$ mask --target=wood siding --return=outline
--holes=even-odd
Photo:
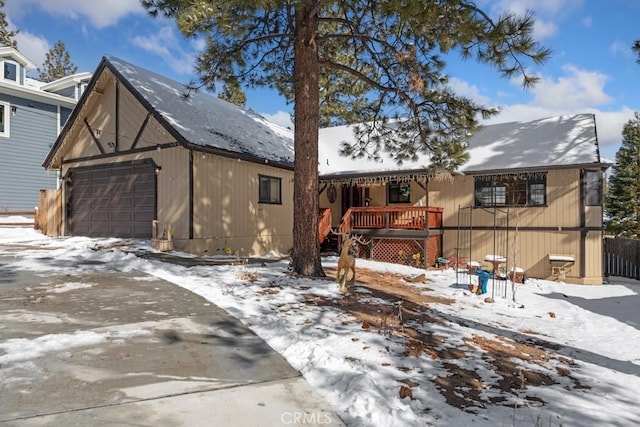
[[[243,255],[263,255],[271,251],[285,254],[292,247],[293,213],[293,172],[269,166],[189,150],[179,145],[167,130],[153,117],[148,117],[148,112],[123,85],[116,89],[116,80],[106,69],[95,86],[99,92],[92,92],[55,157],[63,160],[62,171],[64,177],[70,168],[110,163],[150,159],[158,166],[157,181],[157,218],[160,227],[173,227],[174,248],[198,254],[220,254],[226,246]],[[258,174],[282,178],[282,205],[258,203]],[[97,137],[104,153],[100,149],[93,137]],[[191,188],[191,173],[193,173],[193,188]],[[134,151],[129,151],[135,143]],[[116,127],[116,111],[118,116]]]
[[[445,229],[443,239],[443,256],[451,257],[459,253],[467,260],[483,262],[485,255],[498,254],[514,259],[514,249],[517,267],[524,268],[527,277],[552,278],[552,266],[548,255],[571,255],[576,259],[567,275],[566,281],[575,283],[596,284],[602,283],[602,231],[581,229],[582,225],[595,228],[602,227],[602,207],[585,207],[585,216],[581,216],[580,169],[550,170],[547,175],[547,207],[517,207],[499,209],[494,213],[494,209],[468,209],[473,206],[474,182],[473,176],[457,176],[452,180],[432,180],[429,184],[429,205],[444,208],[443,221]],[[584,245],[581,240],[581,233],[585,233]],[[509,231],[505,231],[507,218],[509,223]],[[471,215],[471,224],[465,216]],[[517,237],[515,231],[516,224],[518,228]]]
[[[486,255],[502,255],[509,258],[509,268],[513,267],[514,258],[516,266],[524,269],[527,277],[552,278],[552,264],[548,255],[569,255],[575,257],[575,262],[567,268],[566,282],[590,284],[601,284],[603,279],[602,262],[602,206],[582,206],[580,168],[547,171],[546,206],[537,207],[515,207],[498,209],[488,208],[472,208],[474,203],[474,177],[464,175],[430,180],[427,186],[428,196],[419,184],[411,182],[411,203],[401,204],[387,204],[387,186],[381,183],[371,185],[369,189],[370,206],[429,206],[443,208],[443,222],[442,255],[446,257],[460,256],[465,261],[477,261],[483,263]],[[320,208],[333,208],[333,227],[340,225],[342,205],[341,183],[336,183],[337,199],[333,204],[328,202],[326,189],[320,196]],[[517,225],[518,233],[514,233]]]
[[[287,253],[293,245],[293,172],[274,167],[207,154],[195,153],[194,158],[194,238],[191,251],[198,253],[221,254],[225,247],[229,247],[236,253],[242,255],[255,254],[264,255],[271,251],[279,253]],[[281,178],[282,204],[259,203],[259,175]]]
[[[0,209],[5,209],[11,211],[32,211],[39,203],[40,189],[56,188],[57,176],[56,171],[46,171],[42,166],[42,162],[57,136],[58,128],[57,106],[10,96],[0,93],[0,100],[16,108],[15,114],[9,113],[10,137],[0,137]]]

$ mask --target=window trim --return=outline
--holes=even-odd
[[[411,203],[411,183],[402,181],[389,181],[387,187],[387,198],[389,204],[400,204]],[[403,196],[400,191],[400,186],[405,185],[409,187],[408,195]],[[392,200],[392,190],[396,192],[397,196],[397,200]]]
[[[585,206],[603,206],[603,175],[600,170],[588,169],[583,169],[583,186],[584,202]],[[591,201],[590,195],[593,191],[597,191],[597,202],[593,203]],[[591,175],[595,175],[597,178],[596,182],[590,182],[589,177]],[[597,188],[592,186],[597,183]]]
[[[258,177],[258,203],[263,204],[267,204],[282,205],[282,178],[267,175],[259,174]],[[278,186],[278,193],[277,198],[272,197],[271,190],[271,186],[273,182],[277,182]],[[268,183],[268,186],[266,188],[269,194],[267,199],[263,199],[263,186],[263,181]]]
[[[5,59],[1,61],[1,67],[0,80],[6,82],[10,82],[14,84],[20,84],[21,78],[20,74],[21,72],[20,64],[14,61]],[[6,64],[10,64],[16,67],[15,73],[16,77],[15,79],[5,78],[5,70]]]
[[[0,101],[0,105],[3,109],[2,113],[4,125],[4,130],[0,132],[0,137],[5,138],[10,138],[10,126],[11,108],[11,104],[4,102]]]
[[[530,172],[528,173],[508,173],[496,175],[478,175],[474,176],[474,207],[543,207],[547,206],[547,172]],[[524,203],[508,203],[514,194],[524,192]],[[524,186],[524,189],[509,191],[509,183],[510,179],[515,185],[517,180],[525,182],[518,182],[519,186]],[[533,186],[543,185],[543,189],[537,189],[534,195]],[[534,201],[539,198],[542,191],[542,199],[539,203]]]

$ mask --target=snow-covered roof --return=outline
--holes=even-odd
[[[46,91],[53,91],[68,87],[83,82],[90,80],[92,76],[92,72],[82,72],[63,77],[59,79],[46,83],[41,83],[40,88]]]
[[[541,167],[560,167],[576,165],[601,163],[596,132],[595,118],[594,114],[580,114],[572,116],[560,116],[525,122],[514,122],[484,126],[470,137],[468,144],[469,160],[460,168],[460,172],[471,173],[515,169],[525,169]],[[389,155],[383,153],[379,162],[365,158],[355,159],[339,155],[341,142],[354,143],[355,139],[352,126],[339,126],[320,129],[319,158],[319,174],[329,176],[395,173],[405,171],[424,171],[430,164],[429,154],[423,154],[415,161],[405,161],[400,165],[393,161]]]
[[[255,113],[241,109],[234,105],[202,91],[192,92],[185,98],[186,88],[184,84],[155,73],[115,57],[109,57],[108,61],[113,67],[128,83],[131,87],[155,109],[166,122],[189,143],[230,153],[245,155],[292,166],[294,159],[292,132],[269,122]]]

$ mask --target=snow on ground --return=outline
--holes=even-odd
[[[136,256],[118,239],[48,238],[31,229],[0,227],[0,256],[4,254],[3,245],[20,246],[21,252],[13,267],[43,273],[53,270],[96,270],[139,271],[170,281],[204,297],[240,319],[290,362],[331,405],[347,426],[468,425],[480,426],[513,425],[577,426],[588,425],[628,426],[640,423],[640,407],[636,393],[640,388],[640,284],[633,280],[614,278],[604,286],[580,286],[533,279],[517,287],[515,303],[509,286],[489,286],[489,294],[496,297],[493,304],[467,290],[453,270],[427,271],[425,282],[407,283],[417,294],[436,298],[424,307],[424,321],[406,320],[400,327],[434,338],[430,351],[407,355],[407,335],[398,328],[368,327],[354,317],[358,304],[349,312],[340,305],[346,298],[331,280],[294,277],[287,270],[287,263],[185,267]],[[22,359],[24,354],[44,354],[66,348],[105,338],[98,335],[45,336],[32,340],[11,339],[0,344],[0,362]],[[494,346],[511,350],[524,341],[545,343],[538,358],[504,357],[502,371],[489,369],[496,355],[487,348]],[[380,313],[399,314],[397,302],[382,299],[371,288],[356,285],[351,295],[363,306],[380,306]],[[504,366],[553,380],[540,386],[523,380],[522,388],[501,390],[498,386],[508,373]],[[415,277],[426,272],[410,267],[360,260],[356,266],[389,276]],[[447,384],[455,383],[457,373],[470,374],[476,379],[446,393]],[[58,287],[58,291],[92,285],[74,280],[71,274],[68,284]],[[475,395],[475,404],[453,405],[456,397],[465,402],[465,395]],[[326,269],[336,268],[336,257],[322,259]],[[151,251],[148,241],[136,241],[137,250]],[[43,247],[56,262],[55,266],[42,260]],[[400,390],[411,391],[410,396],[401,397]]]
[[[32,218],[34,217],[27,217],[20,215],[0,215],[0,227],[4,224],[33,224],[34,219]]]

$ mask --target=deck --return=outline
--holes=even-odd
[[[406,207],[352,207],[346,212],[341,221],[340,231],[346,233],[354,232],[372,234],[407,236],[428,236],[430,231],[439,231],[442,227],[442,208],[430,207],[404,206]]]
[[[401,206],[399,207],[353,207],[347,210],[335,232],[348,234],[353,233],[361,235],[370,242],[368,246],[360,246],[360,256],[380,261],[407,264],[420,267],[427,267],[434,264],[437,257],[441,255],[442,239],[442,208],[431,207]],[[321,214],[320,226],[326,234],[320,236],[322,242],[330,231],[326,231],[326,223],[330,215],[326,211]]]

